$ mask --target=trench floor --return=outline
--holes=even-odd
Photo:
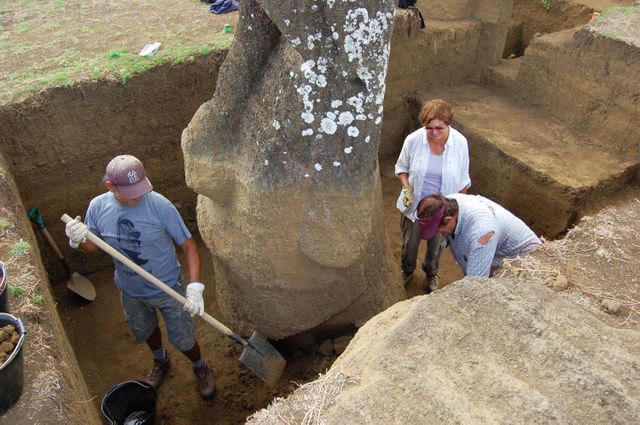
[[[241,351],[240,347],[200,320],[196,320],[196,333],[204,357],[213,368],[217,381],[218,391],[214,401],[202,401],[199,396],[189,361],[167,343],[163,324],[161,327],[165,344],[173,363],[172,369],[159,391],[158,406],[158,424],[228,424],[243,423],[247,416],[264,407],[275,397],[288,395],[300,384],[310,381],[328,369],[338,354],[324,356],[317,351],[318,344],[305,350],[291,346],[277,347],[287,359],[287,368],[279,386],[271,390],[238,361]],[[151,365],[151,357],[145,344],[135,344],[124,319],[118,291],[112,281],[113,268],[87,276],[94,284],[97,294],[96,301],[88,303],[66,289],[64,282],[53,283],[53,290],[61,317],[94,403],[99,407],[103,396],[110,387],[124,381],[143,379]],[[385,221],[392,250],[399,262],[401,244],[400,229],[400,213],[394,208],[400,187],[396,178],[389,175],[382,178]],[[204,244],[196,237],[199,243],[203,278],[209,284],[205,293],[206,311],[216,318],[219,312],[215,301],[214,272],[210,255]],[[441,262],[441,283],[446,284],[463,277],[447,250]],[[419,267],[407,288],[407,297],[424,294],[424,274]],[[419,258],[424,258],[424,247],[420,248]]]

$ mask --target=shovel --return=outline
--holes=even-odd
[[[239,360],[259,378],[272,387],[278,382],[285,368],[286,361],[282,356],[265,338],[254,331],[248,341],[235,334],[227,327],[205,312],[200,317],[218,331],[244,347]],[[178,301],[183,306],[187,299],[136,264],[126,256],[92,233],[88,231],[87,239],[157,287]],[[69,215],[65,214],[60,219],[66,223],[73,220]]]
[[[37,225],[53,249],[56,255],[63,265],[70,277],[67,283],[67,288],[88,301],[94,301],[96,297],[96,292],[94,286],[88,279],[76,272],[72,272],[64,256],[49,233],[44,224],[42,215],[37,207],[32,207],[28,212],[28,216],[31,222]]]

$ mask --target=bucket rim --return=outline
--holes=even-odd
[[[7,278],[6,271],[4,263],[0,260],[0,295],[6,288],[8,280]]]
[[[103,398],[100,407],[101,412],[104,418],[112,425],[117,425],[117,423],[110,418],[112,415],[108,408],[105,404],[105,401],[108,397],[110,395],[119,388],[125,385],[130,384],[137,384],[147,389],[152,389],[157,401],[158,393],[157,389],[146,381],[136,380],[128,380],[115,385],[108,389]],[[157,406],[151,413],[155,414],[157,411]]]
[[[0,371],[4,370],[20,353],[23,345],[26,333],[26,330],[22,322],[22,320],[11,314],[7,313],[0,313],[0,321],[9,321],[13,320],[14,324],[19,331],[20,335],[20,338],[13,351],[11,354],[0,367]]]

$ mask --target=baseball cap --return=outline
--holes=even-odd
[[[443,217],[445,209],[444,204],[434,216],[422,218],[417,218],[420,225],[420,238],[424,240],[429,240],[433,238],[437,232],[439,226]]]
[[[143,165],[136,157],[129,155],[119,155],[112,159],[107,166],[106,171],[107,179],[116,186],[119,192],[128,199],[132,199],[137,198],[151,191],[153,188],[145,173]]]

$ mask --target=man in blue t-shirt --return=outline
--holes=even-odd
[[[204,313],[203,291],[205,286],[200,280],[200,261],[196,244],[174,205],[162,195],[153,191],[142,164],[138,159],[130,155],[118,155],[107,166],[104,181],[108,191],[91,200],[83,223],[77,218],[66,225],[66,231],[71,247],[94,253],[99,248],[85,237],[90,230],[131,259],[135,263],[188,299],[184,306],[120,262],[115,259],[115,283],[119,289],[126,320],[137,341],[147,343],[154,356],[153,366],[146,379],[149,383],[158,389],[172,364],[163,346],[156,311],[160,311],[164,318],[170,342],[192,361],[201,396],[206,399],[213,397],[216,389],[215,378],[201,356],[199,345],[195,339],[193,315]],[[190,281],[185,290],[180,277],[180,264],[177,259],[174,242],[182,248],[189,271]]]

